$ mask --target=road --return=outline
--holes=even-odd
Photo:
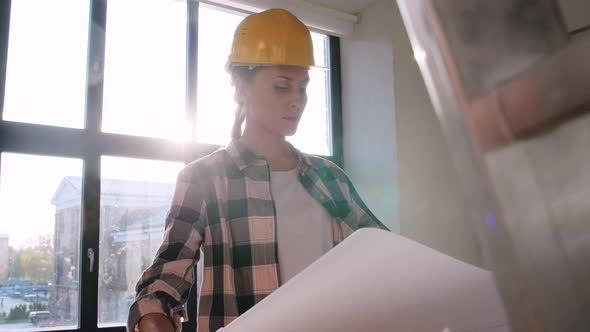
[[[23,323],[16,323],[4,324],[0,324],[0,331],[9,331],[13,332],[14,330],[21,329],[28,329],[36,327],[31,323],[29,322],[25,322]]]

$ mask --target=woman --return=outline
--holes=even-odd
[[[308,69],[314,66],[312,42],[309,30],[291,13],[278,8],[245,17],[236,30],[227,69],[231,74],[238,106],[231,144],[188,165],[180,172],[171,209],[167,218],[164,239],[153,263],[143,274],[138,283],[136,301],[129,311],[128,330],[137,329],[141,332],[180,330],[180,317],[187,317],[183,307],[193,283],[193,267],[198,261],[201,248],[204,256],[203,282],[199,300],[198,331],[214,331],[228,324],[357,229],[363,227],[384,227],[366,207],[341,169],[329,161],[300,152],[286,142],[285,137],[294,134],[307,101],[306,88],[309,81]],[[245,118],[243,135],[240,129]]]

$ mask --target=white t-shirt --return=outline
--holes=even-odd
[[[277,218],[277,236],[280,282],[283,284],[333,247],[333,239],[331,221],[331,216],[305,189],[297,177],[297,169],[287,171],[271,172],[271,189],[275,203]]]

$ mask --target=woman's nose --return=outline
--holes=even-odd
[[[299,110],[303,108],[304,107],[307,100],[307,95],[305,91],[298,91],[294,92],[292,97],[291,100],[291,105],[290,103],[291,108],[295,108]]]

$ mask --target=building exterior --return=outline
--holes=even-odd
[[[165,219],[174,192],[174,183],[161,183],[105,179],[101,181],[100,238],[98,270],[99,276],[99,290],[98,319],[99,325],[108,325],[126,322],[128,309],[133,300],[135,292],[135,285],[142,271],[150,264],[163,236]],[[51,201],[56,206],[54,250],[54,281],[51,288],[50,310],[53,314],[55,320],[66,325],[69,321],[74,325],[77,321],[79,286],[80,239],[82,182],[80,177],[64,177]]]
[[[0,233],[0,282],[4,282],[8,280],[9,274],[9,246],[8,244],[9,238],[8,234]]]

